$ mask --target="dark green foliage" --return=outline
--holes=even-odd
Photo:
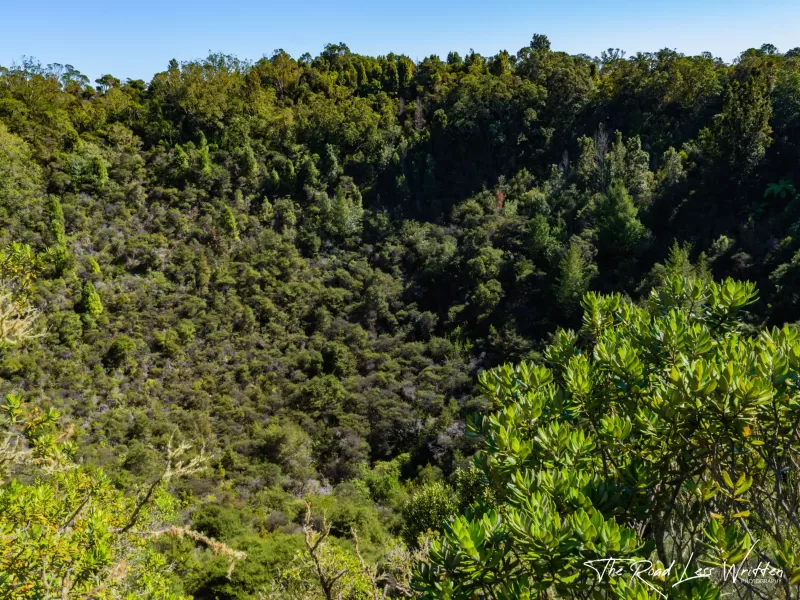
[[[251,600],[264,593],[283,568],[290,564],[295,554],[304,547],[300,536],[275,533],[266,538],[250,535],[238,538],[235,543],[236,548],[247,553],[247,559],[238,564],[229,578],[228,573],[228,564],[221,558],[211,558],[199,566],[194,566],[191,573],[184,578],[184,589],[196,599],[235,600]]]
[[[573,314],[579,306],[580,301],[588,289],[592,278],[596,274],[596,270],[586,258],[580,241],[576,239],[571,242],[566,252],[558,265],[558,275],[555,290],[556,299],[566,316]]]
[[[600,251],[610,257],[622,257],[634,252],[641,244],[646,230],[638,218],[638,211],[622,180],[614,179],[611,184],[607,193],[598,199],[598,243]]]
[[[713,129],[714,148],[720,160],[727,164],[737,183],[743,183],[765,156],[767,148],[771,142],[771,130],[769,124],[772,113],[772,106],[767,91],[767,83],[763,77],[755,75],[742,82],[734,80],[730,83],[723,105],[723,110]]]
[[[459,507],[459,503],[452,488],[444,483],[438,481],[425,484],[413,494],[403,511],[404,525],[403,536],[407,544],[412,546],[416,544],[421,536],[427,533],[431,534],[440,531],[456,513]]]
[[[196,530],[220,541],[230,541],[245,533],[245,526],[242,524],[240,512],[232,508],[216,504],[208,504],[193,513],[192,518],[193,525]]]
[[[116,368],[121,366],[127,362],[136,345],[132,339],[125,335],[121,335],[114,339],[104,357],[103,363],[108,367]]]

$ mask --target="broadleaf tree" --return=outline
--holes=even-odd
[[[423,598],[718,598],[725,592],[747,597],[798,598],[800,577],[800,547],[797,427],[800,417],[800,331],[789,326],[748,334],[743,310],[756,299],[755,285],[728,280],[721,283],[672,275],[653,291],[645,304],[636,305],[616,295],[586,294],[581,331],[559,331],[545,354],[546,364],[506,365],[483,373],[479,382],[494,411],[473,417],[468,432],[483,439],[475,461],[497,500],[477,503],[447,525],[442,537],[431,545],[429,561],[419,564],[415,583]],[[655,570],[678,564],[667,573],[633,578],[627,567],[613,577],[601,567],[607,559],[650,562]],[[724,576],[725,569],[756,567],[760,562],[765,570],[763,584]]]

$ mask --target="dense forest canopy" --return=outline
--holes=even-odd
[[[104,471],[111,489],[141,494],[164,469],[166,450],[176,438],[211,458],[208,467],[167,482],[176,506],[162,513],[248,554],[228,577],[228,559],[194,547],[191,540],[159,541],[159,560],[171,565],[170,592],[202,598],[333,598],[373,597],[378,578],[394,596],[412,595],[410,566],[429,545],[419,541],[477,500],[487,502],[491,480],[470,464],[482,441],[465,433],[468,414],[496,407],[478,383],[478,374],[507,362],[543,361],[556,329],[579,329],[585,293],[615,294],[636,304],[680,277],[705,282],[731,277],[756,283],[758,290],[740,327],[746,333],[799,320],[800,302],[800,47],[783,53],[769,44],[745,51],[730,65],[710,55],[688,56],[669,50],[627,56],[612,49],[595,58],[558,52],[539,34],[515,54],[431,56],[417,62],[401,55],[361,56],[340,43],[295,59],[281,49],[255,63],[220,54],[181,64],[173,60],[149,82],[104,76],[92,83],[74,67],[28,60],[0,69],[0,277],[21,308],[37,316],[37,334],[0,347],[0,392],[59,411],[74,429],[76,461]],[[349,576],[331,582],[326,570],[345,563]],[[621,509],[605,518],[630,516]]]

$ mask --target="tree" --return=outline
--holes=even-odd
[[[91,281],[86,281],[82,289],[81,308],[85,313],[94,317],[99,316],[103,311],[103,305],[99,295],[94,285]]]
[[[238,224],[234,213],[230,206],[225,205],[222,209],[221,220],[220,224],[223,231],[233,239],[239,239],[239,235]]]
[[[9,131],[4,123],[0,120],[0,210],[6,211],[29,199],[41,190],[42,182],[42,176],[41,169],[36,161],[32,160],[32,153],[30,147],[23,139]],[[4,218],[1,211],[0,218]]]
[[[321,165],[322,173],[328,184],[330,186],[334,184],[343,171],[339,165],[336,150],[332,144],[326,144],[324,152],[321,159],[322,163]]]
[[[283,572],[280,579],[274,586],[270,597],[276,597],[285,600],[303,599],[338,600],[366,600],[370,598],[379,599],[374,578],[371,582],[360,555],[349,553],[330,541],[330,523],[323,521],[322,531],[316,531],[312,524],[310,505],[307,504],[305,523],[303,529],[306,548],[297,554],[292,565]]]
[[[189,156],[179,143],[172,151],[172,165],[177,181],[180,182],[185,178],[189,171],[190,167]]]
[[[259,165],[254,151],[248,140],[242,147],[239,158],[239,169],[242,177],[247,178],[253,178],[258,172]]]
[[[399,91],[404,92],[408,90],[413,78],[414,72],[414,63],[407,56],[400,56],[397,60],[397,67]]]
[[[715,124],[713,134],[715,156],[723,165],[730,179],[738,186],[742,184],[762,160],[771,141],[770,119],[772,115],[772,108],[764,75],[754,74],[743,82],[733,80],[727,89],[722,112]]]
[[[302,69],[299,68],[297,62],[292,59],[283,49],[275,50],[270,60],[273,70],[271,78],[273,82],[280,99],[284,100],[289,93],[293,90],[302,73]]]
[[[306,432],[300,427],[293,423],[280,424],[272,423],[264,431],[261,451],[269,460],[281,466],[287,476],[294,478],[302,485],[315,475],[311,451],[312,447],[312,441]]]
[[[64,216],[62,207],[60,202],[56,196],[50,196],[51,230],[57,246],[62,247],[66,246],[66,237]]]
[[[555,289],[556,300],[565,315],[569,316],[573,314],[579,306],[581,299],[587,291],[592,278],[596,275],[597,270],[594,264],[584,256],[585,252],[579,239],[573,239],[558,265],[558,274]]]
[[[37,252],[28,244],[17,242],[13,242],[0,249],[0,290],[12,296],[17,304],[22,308],[29,307],[30,298],[33,293],[36,281],[53,257],[52,251]]]
[[[671,278],[677,276],[710,280],[711,275],[707,267],[705,254],[701,254],[697,265],[692,264],[690,257],[692,246],[687,243],[681,244],[675,239],[663,264],[657,263],[652,268],[648,287],[661,287]]]
[[[120,80],[116,78],[109,74],[106,74],[95,80],[97,90],[102,93],[106,93],[109,89],[119,87],[120,85]]]
[[[408,546],[412,547],[416,546],[421,537],[439,531],[448,520],[456,514],[458,503],[455,492],[451,487],[440,481],[435,481],[426,484],[416,491],[405,505],[403,510],[404,524],[403,535]]]
[[[0,351],[20,344],[25,341],[35,337],[37,310],[24,305],[21,306],[14,294],[7,289],[0,288]]]
[[[362,201],[360,192],[352,185],[352,181],[345,181],[337,187],[331,206],[330,226],[335,234],[345,239],[358,235],[361,231],[363,214]]]
[[[640,138],[636,136],[630,138],[623,143],[621,132],[617,132],[617,136],[608,157],[607,166],[608,170],[607,181],[622,181],[638,206],[645,205],[649,203],[654,178],[649,169],[649,153],[642,151]]]
[[[321,528],[315,528],[310,504],[306,503],[305,519],[303,525],[304,549],[296,553],[291,563],[284,569],[263,598],[279,600],[383,600],[392,597],[412,598],[411,579],[414,562],[424,557],[427,549],[427,541],[418,550],[410,551],[395,540],[391,540],[382,551],[377,565],[369,562],[362,553],[358,532],[353,528],[350,532],[352,543],[349,548],[331,536],[331,523],[323,516]]]
[[[741,588],[762,597],[797,597],[791,586],[800,581],[800,525],[793,516],[800,502],[793,464],[799,453],[787,434],[800,414],[800,331],[790,327],[765,331],[754,337],[741,334],[741,313],[756,297],[754,285],[730,280],[720,283],[673,277],[652,292],[646,306],[636,306],[613,296],[585,295],[582,331],[559,331],[545,355],[548,366],[533,364],[508,365],[483,373],[479,382],[494,411],[472,417],[468,431],[484,440],[475,462],[495,494],[495,502],[479,502],[447,525],[441,539],[431,544],[430,560],[419,565],[415,582],[423,598],[648,597],[655,591],[673,598],[718,598],[720,593]],[[608,558],[646,560],[665,566],[673,561],[695,574],[699,566],[742,565],[754,550],[775,574],[778,584],[768,589],[749,582],[699,578],[672,587],[681,574],[643,580],[609,572],[602,578],[587,563]]]
[[[622,181],[614,180],[609,188],[608,193],[601,198],[598,213],[598,241],[600,249],[608,255],[614,256],[623,255],[635,251],[643,240],[646,230],[638,218],[638,210]]]
[[[89,158],[87,173],[92,183],[97,190],[102,190],[105,186],[108,180],[108,172],[104,161],[102,157],[96,155]]]
[[[104,364],[110,368],[117,368],[125,364],[129,359],[130,354],[134,351],[136,346],[135,341],[125,335],[120,335],[114,339],[105,355],[103,359]]]
[[[509,74],[511,70],[509,59],[509,54],[505,49],[491,59],[489,69],[492,74],[496,76],[501,76]]]
[[[550,42],[547,36],[542,34],[534,34],[531,42],[530,47],[535,51],[550,51]]]
[[[287,198],[280,198],[275,201],[274,209],[275,221],[279,231],[283,233],[288,233],[293,232],[297,221],[295,210],[295,206],[292,200]]]

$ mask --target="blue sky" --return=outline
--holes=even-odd
[[[219,51],[254,60],[280,47],[296,57],[307,51],[316,56],[328,42],[345,42],[354,52],[376,55],[394,51],[419,59],[434,53],[443,57],[452,49],[464,54],[472,48],[487,56],[505,48],[512,53],[527,44],[534,32],[548,35],[554,49],[594,56],[612,46],[632,53],[669,47],[691,55],[707,50],[729,62],[742,50],[769,42],[783,51],[800,45],[800,0],[619,0],[615,2],[539,0],[448,1],[416,0],[389,2],[379,0],[231,1],[140,0],[124,2],[117,0],[72,2],[40,0],[33,2],[0,2],[0,65],[8,65],[26,54],[46,63],[71,64],[93,79],[106,72],[121,78],[150,79],[154,73],[164,70],[170,58],[189,61]]]

